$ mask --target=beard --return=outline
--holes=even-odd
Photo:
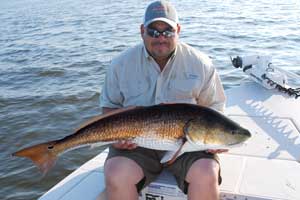
[[[172,48],[171,47],[169,42],[160,42],[156,41],[151,43],[151,48],[152,46],[150,53],[154,58],[169,58],[172,54],[174,52],[175,48],[174,49]]]

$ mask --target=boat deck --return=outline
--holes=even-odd
[[[231,150],[229,153],[220,154],[223,181],[221,185],[221,199],[226,200],[238,199],[257,200],[300,200],[300,99],[296,99],[276,91],[265,89],[255,83],[249,83],[233,89],[226,90],[228,101],[226,112],[228,116],[242,125],[251,131],[252,136],[245,145]],[[80,200],[78,199],[94,200],[104,187],[103,166],[105,158],[107,154],[107,150],[94,158],[83,165],[59,183],[39,199],[42,200]],[[155,200],[183,200],[187,198],[178,188],[173,177],[165,171],[160,177],[141,192],[140,199]]]

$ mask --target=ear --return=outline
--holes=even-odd
[[[179,34],[181,30],[181,28],[180,24],[177,24],[177,34]]]
[[[142,38],[145,32],[145,28],[143,24],[141,24],[140,27],[140,32]]]

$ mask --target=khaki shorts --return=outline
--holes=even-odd
[[[151,182],[155,180],[164,168],[165,169],[169,170],[175,177],[179,188],[186,194],[188,189],[188,184],[185,180],[185,178],[189,169],[196,160],[203,158],[207,158],[216,160],[219,164],[219,157],[215,154],[208,153],[204,151],[192,152],[188,152],[180,156],[176,160],[173,164],[167,166],[163,166],[160,162],[161,158],[165,155],[165,151],[161,151],[149,149],[138,147],[133,150],[123,150],[117,149],[113,147],[109,147],[109,153],[107,159],[117,156],[121,156],[126,157],[135,161],[142,169],[144,173],[144,178],[137,184],[137,188],[138,192],[146,186]],[[221,184],[222,179],[219,170],[219,184]]]

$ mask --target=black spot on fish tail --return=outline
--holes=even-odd
[[[55,147],[52,145],[47,147],[49,148],[47,149],[51,150]]]

